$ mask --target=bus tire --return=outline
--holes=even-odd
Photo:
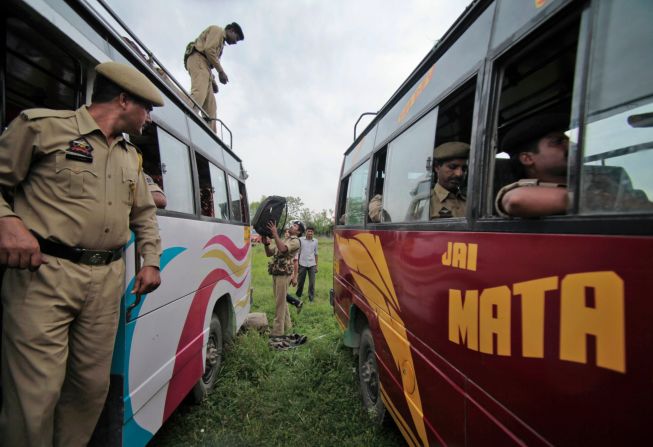
[[[218,374],[221,368],[223,356],[223,347],[224,343],[221,325],[219,318],[214,313],[211,319],[206,349],[206,358],[204,374],[192,389],[191,396],[194,403],[201,403],[213,389],[217,381]]]
[[[376,356],[374,342],[370,329],[367,326],[363,331],[360,339],[358,361],[358,369],[359,383],[363,406],[371,420],[375,423],[379,425],[383,424],[386,419],[386,410],[381,395],[381,389],[378,366]]]

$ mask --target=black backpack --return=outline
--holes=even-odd
[[[283,228],[287,217],[287,213],[286,198],[279,196],[269,196],[260,204],[253,219],[252,219],[251,224],[257,233],[264,236],[271,237],[272,235],[267,226],[268,222],[275,221],[278,228]],[[283,223],[280,221],[283,215]]]

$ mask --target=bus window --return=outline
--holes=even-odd
[[[241,193],[241,185],[233,176],[228,176],[229,192],[230,202],[230,206],[232,221],[243,222],[247,221],[245,212],[244,205],[246,201],[246,197]]]
[[[368,222],[374,223],[387,222],[391,221],[390,216],[384,208],[383,203],[384,184],[386,175],[386,164],[387,148],[384,148],[377,152],[374,157],[374,174],[368,209]]]
[[[19,114],[21,110],[38,107],[75,110],[80,104],[81,91],[80,65],[73,57],[63,51],[62,47],[49,39],[21,18],[11,14],[5,21],[6,36],[5,75],[4,83],[5,93],[2,127],[5,126]]]
[[[341,200],[339,210],[345,212],[340,214],[338,223],[348,225],[362,225],[364,222],[364,217],[366,213],[367,196],[366,192],[369,172],[370,161],[368,160],[353,171],[347,179],[343,181],[341,188]]]
[[[538,181],[565,186],[567,175],[567,150],[559,158],[556,175],[539,176],[532,171],[542,172],[540,166],[526,166],[522,153],[537,153],[538,141],[546,135],[530,134],[541,132],[530,124],[543,122],[542,117],[554,117],[549,120],[555,122],[556,129],[546,129],[545,134],[554,131],[568,134],[571,114],[571,107],[579,29],[579,16],[575,13],[551,28],[549,33],[529,46],[518,48],[508,56],[501,68],[501,80],[498,119],[499,143],[497,150],[498,156],[494,164],[495,193],[505,186],[518,180],[537,177]],[[564,213],[565,201],[563,197],[560,210],[555,214]],[[499,213],[492,205],[494,214]],[[553,214],[547,212],[539,215]],[[510,162],[504,160],[510,157]]]
[[[384,184],[384,208],[393,222],[418,221],[428,220],[428,200],[431,181],[430,164],[435,133],[436,119],[436,109],[422,118],[388,145],[387,175]]]
[[[162,169],[157,136],[157,126],[153,124],[144,127],[142,135],[129,135],[129,140],[138,147],[142,154],[143,172],[151,178],[161,189],[165,196],[165,191],[163,181]],[[167,196],[163,203],[158,203],[153,191],[153,198],[155,198],[155,204],[160,208],[167,208]]]
[[[345,224],[346,220],[346,200],[348,188],[349,180],[350,176],[348,176],[341,180],[337,207],[336,224]]]
[[[653,34],[646,32],[653,20],[653,8],[644,2],[626,2],[613,0],[598,3],[598,18],[590,57],[588,98],[580,192],[580,212],[588,214],[618,212],[653,212],[653,178],[650,174],[653,157],[653,59],[650,52],[653,45]]]
[[[228,203],[225,174],[223,170],[217,167],[200,154],[196,152],[196,160],[197,164],[201,206],[201,216],[212,217],[223,220],[228,220]]]
[[[194,213],[193,186],[191,175],[191,167],[188,147],[180,141],[173,137],[162,129],[158,134],[161,159],[161,168],[163,179],[163,185],[166,195],[168,204],[166,208],[168,210],[191,214]]]
[[[438,108],[437,124],[434,149],[445,143],[458,142],[469,144],[471,137],[473,118],[476,78],[473,78],[448,97]],[[438,206],[430,211],[430,218],[442,218],[441,212],[445,203],[440,201],[443,194],[438,196],[438,191],[442,190],[438,188],[432,190],[431,206]],[[449,191],[448,198],[453,194],[459,196],[461,201],[465,199],[467,188],[467,180],[466,171],[464,171],[464,177],[458,191]],[[440,164],[435,159],[435,153],[433,153],[433,185],[438,182],[436,166]]]

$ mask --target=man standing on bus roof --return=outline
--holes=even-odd
[[[0,444],[7,446],[83,446],[88,443],[101,412],[107,395],[112,355],[120,312],[120,301],[124,288],[125,263],[121,260],[124,245],[130,240],[130,229],[135,232],[137,248],[143,259],[143,266],[136,276],[131,294],[147,294],[160,285],[159,262],[161,247],[154,205],[142,170],[139,152],[123,137],[123,133],[139,134],[150,120],[149,113],[153,106],[163,106],[163,100],[157,88],[140,72],[129,66],[112,62],[97,65],[91,104],[72,111],[41,109],[24,110],[0,136],[0,186],[15,190],[14,208],[0,196],[0,266],[7,266],[2,285],[3,322],[2,335],[2,408],[0,415]]]
[[[238,23],[234,22],[227,25],[224,29],[214,25],[210,26],[203,31],[196,40],[187,45],[184,57],[184,64],[191,77],[191,96],[204,110],[209,116],[211,128],[216,131],[217,104],[213,93],[218,93],[218,87],[211,71],[214,67],[217,72],[220,83],[226,84],[229,79],[220,62],[225,42],[230,45],[234,45],[238,42],[244,40],[244,34]]]
[[[531,217],[564,214],[567,208],[567,161],[569,145],[569,139],[563,130],[568,128],[568,116],[560,113],[548,113],[534,116],[521,121],[507,132],[501,144],[501,149],[510,154],[514,165],[523,172],[523,178],[517,182],[504,186],[496,196],[495,207],[499,215],[504,216]]]
[[[431,195],[430,204],[430,219],[457,217],[465,217],[466,199],[462,191],[466,178],[468,160],[470,149],[469,144],[462,142],[448,142],[437,146],[434,150],[434,169],[437,176],[437,181]]]

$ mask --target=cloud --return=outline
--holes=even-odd
[[[219,116],[234,133],[234,148],[250,174],[247,184],[250,201],[271,194],[300,196],[309,208],[316,210],[334,208],[342,155],[353,141],[353,126],[361,113],[379,110],[464,9],[465,4],[457,0],[408,0],[400,3],[388,0],[332,1],[284,0],[271,1],[147,0],[108,0],[110,4],[182,85],[189,89],[190,80],[182,65],[182,55],[187,43],[195,38],[206,27],[213,24],[223,26],[235,20],[242,26],[246,39],[234,46],[226,46],[221,60],[230,80],[229,85],[221,86],[217,99]]]

